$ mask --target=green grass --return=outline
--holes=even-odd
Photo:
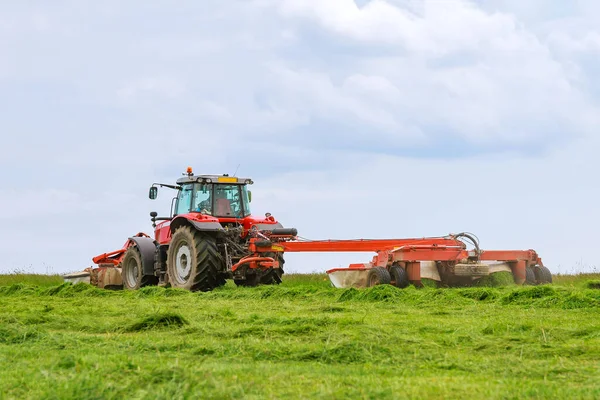
[[[52,286],[59,285],[63,283],[63,279],[59,274],[53,275],[49,275],[29,273],[25,273],[15,272],[16,273],[4,274],[0,274],[0,286],[3,286],[15,284],[26,284],[40,286]]]
[[[358,398],[478,398],[501,399],[534,398],[600,398],[600,290],[593,285],[599,282],[599,275],[557,276],[554,285],[531,287],[502,286],[448,289],[381,286],[367,289],[333,289],[323,273],[306,276],[288,274],[282,284],[275,287],[237,288],[231,284],[207,294],[152,287],[133,292],[101,290],[82,284],[59,284],[27,279],[23,282],[7,281],[0,275],[0,398],[162,398],[166,399],[201,398],[318,398],[335,399]]]
[[[571,274],[565,275],[559,274],[553,275],[553,283],[563,286],[576,287],[586,287],[590,281],[600,281],[600,273],[581,273],[577,274]]]

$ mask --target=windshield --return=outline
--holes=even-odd
[[[219,217],[241,218],[250,215],[248,194],[246,185],[206,184],[197,184],[183,184],[178,196],[177,207],[177,214],[183,214],[192,211],[198,212]]]
[[[182,185],[182,189],[179,191],[177,200],[176,213],[177,215],[186,213],[190,212],[190,209],[193,191],[193,184],[186,184]]]

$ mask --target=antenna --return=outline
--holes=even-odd
[[[236,174],[241,164],[238,164],[238,165],[233,175],[234,176],[236,176]]]

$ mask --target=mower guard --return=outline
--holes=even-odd
[[[369,272],[374,266],[370,263],[352,264],[347,268],[336,268],[326,271],[333,287],[338,288],[364,288],[368,287],[368,276]],[[441,280],[435,261],[420,261],[420,279],[427,279],[440,282]],[[512,271],[508,263],[488,261],[481,263],[487,266],[487,274],[491,274],[499,272],[510,272]],[[473,279],[477,279],[481,276],[473,276]]]

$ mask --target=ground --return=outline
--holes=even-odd
[[[453,398],[519,399],[524,398],[600,398],[600,275],[555,277],[555,284],[533,287],[482,287],[463,289],[410,288],[400,289],[387,285],[358,290],[332,288],[325,275],[286,275],[283,284],[274,287],[238,288],[231,284],[207,294],[152,287],[133,292],[101,290],[82,284],[63,284],[58,277],[0,276],[0,398],[100,398],[204,398],[317,398],[336,399],[359,398]]]

